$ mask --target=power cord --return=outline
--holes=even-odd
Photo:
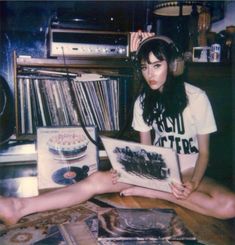
[[[89,140],[99,148],[103,147],[101,141],[95,141],[91,136],[87,130],[86,127],[85,123],[83,121],[81,114],[80,109],[77,103],[74,102],[74,98],[76,97],[74,90],[71,83],[71,79],[70,79],[68,67],[66,63],[63,46],[61,47],[62,49],[63,61],[66,71],[66,77],[69,85],[70,91],[74,105],[80,121],[81,126]],[[135,96],[133,96],[129,112],[128,111],[126,121],[125,123],[121,129],[114,135],[113,134],[113,138],[121,138],[128,126],[129,121],[132,114],[134,103],[139,94],[140,91],[142,87],[142,84],[140,84],[137,90],[137,92]],[[131,62],[135,69],[138,71],[140,70],[137,67],[136,57],[132,57]],[[137,80],[139,80],[139,76],[140,76],[139,72],[137,72]]]
[[[62,48],[63,61],[66,71],[66,77],[69,85],[70,91],[74,106],[76,111],[82,128],[89,140],[95,145],[99,148],[100,147],[100,143],[99,142],[94,140],[89,133],[86,128],[86,126],[83,121],[79,107],[77,103],[75,103],[74,99],[76,96],[74,90],[72,86],[71,81],[69,74],[68,66],[67,66],[64,53],[64,49],[62,45],[61,49]]]

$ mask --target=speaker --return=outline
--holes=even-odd
[[[138,56],[138,55],[141,50],[145,45],[155,41],[155,40],[159,40],[163,41],[169,45],[169,46],[175,54],[175,58],[173,60],[169,65],[170,69],[174,76],[179,76],[183,74],[184,70],[184,66],[185,66],[183,57],[181,56],[177,47],[173,41],[169,38],[165,36],[157,35],[159,36],[152,36],[143,40],[140,44],[136,52],[136,56]]]
[[[2,76],[0,76],[0,146],[8,142],[9,139],[13,133],[14,129],[14,111],[13,96],[11,92],[10,88],[8,84]]]

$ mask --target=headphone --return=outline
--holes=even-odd
[[[141,42],[136,52],[136,57],[137,57],[142,48],[148,43],[153,41],[156,40],[161,40],[167,43],[174,51],[177,55],[177,56],[169,65],[170,70],[174,76],[178,76],[183,75],[185,63],[184,65],[184,60],[180,54],[179,55],[179,51],[174,42],[169,38],[168,37],[159,35],[160,36],[152,36],[145,39]]]

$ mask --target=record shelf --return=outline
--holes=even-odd
[[[134,72],[132,64],[127,59],[107,58],[60,59],[46,58],[17,57],[16,53],[14,53],[14,86],[15,108],[16,132],[16,138],[20,140],[35,140],[36,127],[47,126],[75,126],[81,124],[81,119],[84,126],[96,125],[99,132],[110,135],[120,130],[125,126],[129,119],[130,111],[130,105],[132,101],[131,94],[135,94],[136,87],[133,86]]]

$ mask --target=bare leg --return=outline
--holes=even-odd
[[[163,199],[177,204],[202,214],[222,219],[235,218],[235,193],[226,188],[222,186],[210,179],[205,177],[201,183],[197,191],[193,192],[188,198],[184,200],[180,199],[176,199],[171,193],[157,191],[140,187],[134,186],[120,192],[125,196],[132,196],[132,195]],[[187,178],[190,176],[186,176],[183,178]]]
[[[130,195],[142,196],[167,200],[187,208],[203,214],[223,219],[235,217],[235,194],[227,189],[206,178],[202,182],[197,190],[190,195],[188,199],[184,200],[176,199],[172,194],[139,187],[134,187],[128,184],[120,183],[112,184],[112,178],[110,172],[97,172],[80,182],[76,184],[34,197],[28,198],[0,198],[0,219],[4,221],[7,224],[14,224],[21,218],[26,215],[37,212],[68,207],[85,201],[97,194],[116,192],[120,192],[127,196]]]
[[[16,223],[19,219],[26,215],[33,213],[68,207],[77,204],[81,203],[89,199],[93,196],[97,194],[107,193],[114,192],[119,192],[131,186],[123,183],[112,184],[112,181],[110,172],[96,172],[84,180],[72,185],[53,191],[35,197],[23,198],[0,198],[0,219],[4,221],[8,225]]]

